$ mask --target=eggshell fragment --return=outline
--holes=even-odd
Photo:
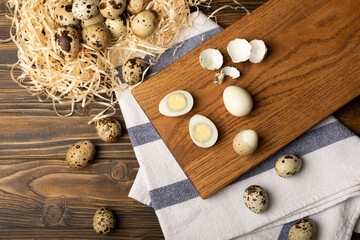
[[[314,240],[316,237],[316,225],[314,221],[309,218],[306,218],[301,220],[291,227],[289,231],[288,238],[290,240]]]
[[[132,18],[130,23],[130,27],[132,31],[137,37],[141,38],[145,38],[151,36],[154,32],[155,31],[158,24],[158,15],[156,11],[152,10],[145,10],[137,14]]]
[[[115,217],[112,211],[109,210],[105,208],[99,208],[95,213],[93,217],[93,227],[95,231],[99,234],[104,235],[108,234],[109,232],[115,228]]]
[[[287,154],[278,158],[275,164],[275,170],[276,172],[280,177],[287,178],[291,177],[299,171],[302,165],[302,160],[293,154]]]
[[[252,185],[247,188],[244,193],[243,198],[245,205],[253,212],[258,214],[262,213],[267,209],[268,205],[268,195],[266,191],[261,187],[256,185]]]
[[[85,141],[81,141],[74,144],[68,149],[66,157],[66,161],[68,165],[72,168],[76,169],[80,169],[83,168],[88,165],[89,162],[92,161],[95,155],[95,146],[92,142],[88,140],[83,140]]]
[[[258,137],[257,133],[253,130],[243,130],[234,137],[233,142],[233,148],[238,155],[244,156],[252,154],[257,148],[258,146]]]
[[[250,40],[251,50],[251,54],[249,60],[250,62],[255,63],[260,63],[264,58],[267,52],[267,48],[264,42],[265,41],[259,40],[252,40],[251,42]]]
[[[230,55],[232,62],[236,63],[248,61],[251,55],[251,51],[252,47],[248,41],[244,39],[235,39],[230,42],[227,47],[228,54]]]
[[[252,109],[253,105],[253,102],[250,94],[244,89],[240,87],[236,86],[229,86],[224,90],[223,94],[223,98],[224,104],[227,110],[233,115],[237,117],[241,117],[246,115],[250,113]]]
[[[215,70],[220,69],[223,64],[223,56],[219,50],[215,49],[205,49],[207,50],[203,50],[200,54],[200,64],[204,69],[211,70]]]

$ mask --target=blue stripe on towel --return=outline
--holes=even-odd
[[[133,147],[135,147],[148,143],[161,139],[161,138],[151,123],[146,123],[144,124],[143,124],[128,128],[128,133],[131,139],[131,144],[132,142]]]
[[[300,157],[304,155],[355,135],[351,131],[338,121],[336,121],[305,133],[263,162],[248,172],[237,179],[231,184],[238,182],[266,171],[272,169],[278,157],[292,152]],[[199,196],[197,192],[189,180],[187,179],[166,186],[149,191],[152,207],[157,210],[183,202],[190,200]]]
[[[160,209],[167,206],[170,206],[198,197],[198,193],[197,192],[191,183],[188,179],[181,181],[150,191],[149,194],[151,201],[151,207],[152,207],[156,210]]]

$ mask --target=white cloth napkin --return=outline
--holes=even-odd
[[[154,208],[166,239],[176,239],[180,240],[195,239],[287,239],[288,232],[294,222],[304,217],[311,217],[316,223],[318,228],[317,239],[350,239],[356,223],[360,215],[360,139],[332,116],[328,118],[313,128],[234,182],[206,200],[201,199],[152,125],[132,95],[130,91],[117,94],[126,125],[140,166],[139,172],[128,196]],[[160,58],[159,63],[151,68],[152,75],[157,72],[223,29],[210,20],[205,23],[206,16],[200,13],[193,13],[190,17],[195,19],[194,26],[183,30],[180,37],[179,42],[187,38],[183,45],[174,54],[174,48],[169,50]],[[242,196],[245,189],[251,185],[259,185],[266,189],[269,195],[269,207],[267,211],[261,214],[255,214],[245,207]],[[284,179],[277,176],[274,170],[274,163],[279,156],[290,153],[294,153],[303,159],[303,165],[301,171],[292,178]]]

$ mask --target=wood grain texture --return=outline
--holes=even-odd
[[[128,192],[138,170],[138,166],[127,132],[117,144],[103,144],[98,141],[93,127],[85,124],[100,110],[100,106],[93,104],[86,109],[76,108],[73,118],[58,118],[53,111],[51,102],[39,103],[36,97],[29,94],[26,90],[21,88],[10,79],[7,64],[14,63],[17,59],[15,46],[11,43],[0,43],[0,50],[0,233],[0,239],[164,239],[161,230],[153,210],[127,197]],[[83,170],[77,172],[67,168],[64,161],[65,151],[72,142],[84,138],[94,140],[97,145],[101,145],[96,163]],[[117,230],[108,237],[99,237],[92,229],[90,220],[95,209],[101,206],[107,206],[114,210],[118,219]],[[360,98],[338,112],[337,116],[356,132],[360,134]],[[242,12],[226,9],[216,14],[219,24],[226,27],[246,14]],[[5,17],[7,10],[5,6],[5,0],[0,0],[0,39],[8,38],[10,22]],[[211,9],[201,8],[208,16],[214,10],[224,5],[232,4],[232,0],[214,0]],[[265,0],[241,1],[250,11],[263,4]],[[124,127],[123,119],[119,110],[116,116]],[[360,240],[360,235],[356,234],[352,240]],[[79,188],[84,188],[79,196],[76,192]],[[90,181],[83,181],[84,175]],[[109,192],[113,187],[117,191]]]
[[[343,1],[341,7],[336,0],[304,1],[299,5],[295,0],[274,0],[263,5],[256,11],[232,25],[133,90],[133,94],[150,119],[188,177],[202,198],[207,198],[258,164],[360,94],[360,68],[353,63],[360,61],[360,15],[355,9],[360,8],[360,3],[349,0]],[[245,63],[233,64],[227,55],[226,45],[236,37],[250,39],[263,39],[270,49],[268,55],[262,63],[258,64]],[[220,86],[212,83],[214,72],[202,69],[198,61],[200,52],[208,48],[217,48],[224,54],[224,65],[234,65],[243,73],[239,80],[227,80]],[[188,121],[195,114],[201,114],[210,118],[218,128],[220,136],[217,143],[209,149],[202,149],[193,144],[188,133]],[[195,104],[193,110],[186,117],[169,118],[160,114],[158,110],[158,103],[167,93],[180,89],[187,90],[194,96]],[[223,105],[222,92],[228,85],[236,85],[247,89],[253,97],[255,105],[254,109],[247,117],[237,118],[229,114]],[[239,131],[245,129],[254,129],[260,137],[259,149],[253,154],[245,157],[238,156],[232,148],[232,139]]]

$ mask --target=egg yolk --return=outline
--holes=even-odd
[[[200,124],[195,125],[192,130],[192,134],[195,140],[199,142],[205,142],[209,140],[212,135],[212,130],[207,124],[203,123],[198,123]]]
[[[175,111],[180,111],[184,109],[186,107],[187,103],[186,99],[184,95],[180,93],[175,93],[170,95],[169,95],[167,99],[167,104],[170,110]]]

